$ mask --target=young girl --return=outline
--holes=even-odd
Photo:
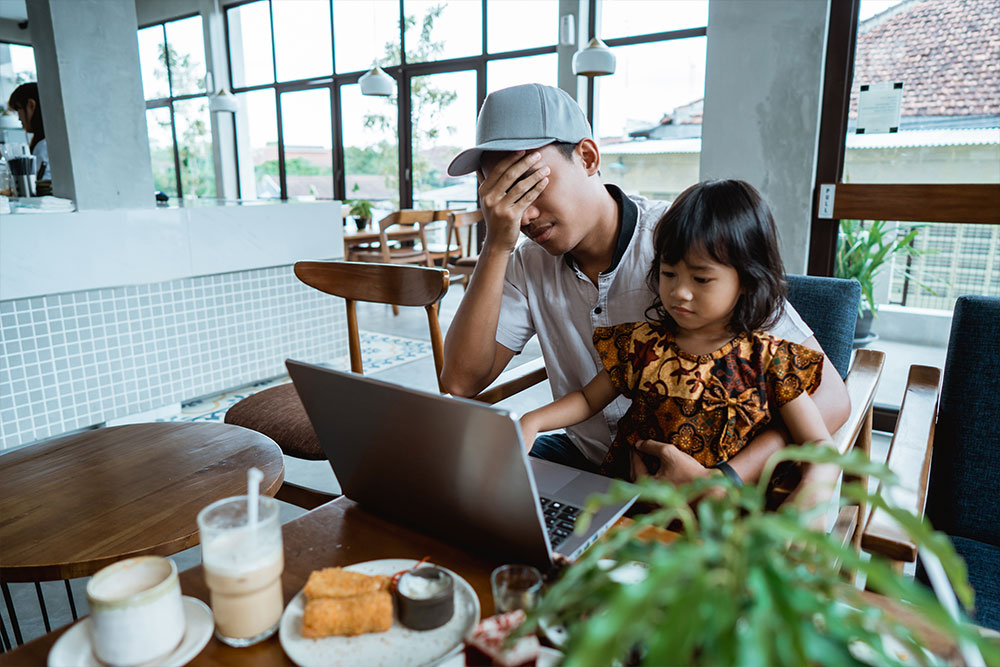
[[[707,467],[719,466],[736,454],[779,412],[795,443],[828,441],[830,436],[810,395],[819,386],[824,355],[809,348],[777,338],[762,331],[780,318],[786,286],[773,217],[755,188],[737,179],[700,182],[681,194],[659,221],[654,238],[656,255],[648,274],[648,285],[657,295],[646,314],[651,320],[595,329],[593,340],[604,367],[583,389],[527,414],[520,420],[525,443],[532,443],[537,432],[566,427],[594,416],[621,393],[633,401],[618,424],[616,437],[602,465],[603,474],[632,480],[636,473],[630,464],[637,443],[649,439],[672,444]],[[641,455],[648,469],[653,472],[660,464]]]

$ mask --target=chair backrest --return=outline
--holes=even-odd
[[[847,376],[861,295],[861,287],[857,280],[788,274],[786,278],[788,286],[788,300],[813,332],[822,349],[843,378]]]
[[[390,262],[393,255],[405,254],[411,263],[421,263],[432,267],[433,263],[427,250],[428,246],[425,231],[426,226],[431,223],[447,219],[449,211],[445,210],[426,210],[404,209],[389,214],[379,221],[380,247],[384,262]],[[394,250],[388,239],[387,230],[396,225],[412,225],[417,227],[417,237],[419,241],[419,248],[422,252],[414,253],[414,248],[405,248],[398,250]]]
[[[446,236],[450,245],[453,239],[457,244],[461,252],[460,257],[468,257],[476,254],[472,246],[472,230],[483,218],[483,213],[480,209],[469,211],[450,211],[448,215],[448,228]],[[462,240],[462,228],[467,232],[465,241]]]
[[[443,365],[443,341],[437,313],[437,305],[448,289],[449,275],[447,270],[420,266],[338,261],[301,261],[294,265],[295,275],[304,283],[323,292],[346,299],[349,348],[352,372],[362,373],[361,346],[355,307],[356,301],[390,304],[400,306],[423,306],[427,312],[434,361],[438,379]]]
[[[958,299],[954,311],[940,397],[928,491],[926,514],[935,528],[950,534],[1000,546],[1000,506],[996,498],[1000,483],[1000,346],[1000,297],[964,296]]]

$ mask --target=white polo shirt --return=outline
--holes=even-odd
[[[576,266],[569,256],[553,256],[533,241],[524,241],[512,253],[508,264],[496,341],[517,353],[537,333],[554,400],[583,388],[603,367],[592,341],[594,328],[647,320],[645,312],[656,295],[646,286],[646,275],[654,258],[653,233],[656,225],[670,203],[625,194],[618,188],[609,184],[608,191],[619,203],[621,230],[612,266],[600,275],[596,286]],[[631,402],[620,395],[600,413],[585,422],[567,429],[568,436],[589,460],[600,464],[613,441],[617,424]],[[770,333],[793,342],[801,342],[812,336],[812,332],[787,301],[784,315]]]

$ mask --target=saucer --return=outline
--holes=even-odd
[[[214,618],[208,606],[200,600],[189,596],[182,596],[186,624],[184,635],[180,643],[173,651],[159,659],[148,663],[150,666],[181,667],[198,655],[211,638],[214,630]],[[48,655],[48,667],[101,667],[92,650],[89,627],[91,620],[87,617],[76,623],[55,642]]]

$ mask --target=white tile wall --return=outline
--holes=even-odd
[[[0,449],[4,449],[283,374],[286,357],[314,362],[326,362],[347,354],[346,329],[343,301],[307,287],[295,278],[291,265],[157,283],[62,294],[0,302]]]

